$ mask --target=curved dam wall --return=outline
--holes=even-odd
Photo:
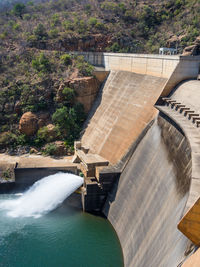
[[[132,143],[136,141],[139,135],[154,117],[157,113],[157,111],[153,106],[157,99],[160,95],[162,88],[166,82],[165,78],[156,77],[148,75],[139,74],[123,71],[111,71],[106,83],[93,108],[93,113],[91,118],[87,122],[86,128],[81,140],[83,146],[88,147],[91,153],[94,153],[99,155],[110,161],[111,164],[115,164],[125,155]]]
[[[199,103],[200,95],[200,80],[190,80],[180,83],[171,94],[170,98],[178,103],[180,103],[190,110],[194,114],[190,114],[190,120],[188,116],[184,116],[184,112],[180,113],[178,109],[172,109],[168,107],[168,111],[165,113],[178,123],[188,138],[190,142],[192,153],[192,162],[193,166],[192,171],[192,177],[191,182],[190,195],[187,203],[186,212],[190,209],[198,199],[200,195],[200,163],[199,165],[200,159],[200,128],[195,126],[194,120],[195,116],[198,123],[200,120],[200,101]]]
[[[157,121],[149,130],[138,146],[121,175],[118,182],[116,182],[110,194],[104,207],[104,213],[112,224],[116,231],[120,240],[124,256],[124,262],[126,267],[142,267],[157,266],[174,267],[178,265],[184,257],[184,253],[188,244],[188,239],[178,231],[177,225],[182,216],[188,196],[191,174],[191,153],[189,144],[184,135],[180,132],[166,120],[159,116]]]
[[[179,102],[183,103],[188,107],[195,111],[195,112],[200,114],[200,81],[198,80],[187,80],[189,81],[185,81],[178,85],[177,86],[173,92],[172,92],[170,97],[171,97],[172,100],[177,100],[177,102]]]

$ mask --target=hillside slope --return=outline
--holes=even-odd
[[[99,87],[97,80],[93,77],[93,68],[80,57],[73,57],[67,54],[68,51],[101,51],[124,52],[157,53],[160,46],[178,47],[180,53],[185,46],[191,45],[194,40],[200,35],[200,0],[170,0],[166,1],[148,0],[144,1],[116,0],[59,0],[49,1],[45,0],[29,1],[24,0],[20,3],[10,0],[0,2],[0,147],[4,152],[5,147],[23,145],[40,146],[55,140],[67,141],[67,146],[71,146],[74,139],[78,138],[81,127],[85,117],[83,107],[77,103],[81,101],[80,90],[87,87],[94,99]],[[22,125],[24,122],[26,127],[27,119],[31,121],[37,121],[36,126],[28,136]],[[31,112],[35,114],[28,113],[25,117],[21,118],[25,112]],[[52,123],[59,127],[52,130]],[[87,114],[89,107],[84,106]]]
[[[200,33],[200,0],[162,0],[164,1],[150,0],[142,1],[136,0],[132,1],[128,0],[119,1],[115,0],[108,1],[88,0],[59,0],[57,1],[41,1],[44,3],[34,3],[34,1],[29,1],[25,5],[10,7],[11,9],[7,11],[3,10],[0,15],[0,40],[1,50],[12,49],[19,45],[25,47],[34,47],[42,49],[59,50],[111,51],[116,52],[157,52],[160,46],[174,46],[178,45],[180,51],[186,46],[190,45]]]

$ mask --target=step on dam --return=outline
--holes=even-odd
[[[49,166],[40,169],[32,168],[29,180],[25,178],[30,170],[21,164],[15,166],[15,181],[10,187],[21,186],[25,183],[32,184],[47,174],[51,175],[60,170],[77,174],[81,172],[84,176],[83,184],[79,189],[79,193],[73,196],[78,204],[84,211],[92,213],[100,212],[104,214],[115,230],[120,242],[125,267],[159,267],[194,266],[200,259],[198,247],[200,243],[200,115],[200,83],[198,79],[200,67],[200,56],[180,56],[100,53],[72,52],[83,55],[86,60],[97,67],[96,76],[105,80],[94,102],[84,126],[80,140],[75,141],[75,153],[70,162],[58,167]]]

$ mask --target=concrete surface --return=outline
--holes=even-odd
[[[188,259],[187,260],[185,263],[183,263],[182,267],[200,267],[200,249],[198,249],[195,253],[194,255],[193,255]]]
[[[123,250],[125,267],[175,267],[181,262],[188,244],[188,239],[178,231],[177,225],[183,213],[188,196],[191,173],[191,153],[189,144],[186,138],[173,126],[163,118],[159,117],[158,123],[154,124],[140,143],[129,161],[120,177],[119,182],[115,184],[104,208],[104,212],[114,227],[118,235]]]
[[[200,167],[199,163],[200,149],[200,133],[199,128],[195,127],[195,125],[189,120],[184,116],[177,111],[168,107],[164,106],[163,107],[159,107],[159,109],[169,117],[176,123],[179,125],[187,138],[190,146],[191,148],[192,164],[191,183],[190,190],[188,198],[185,209],[184,214],[193,206],[198,199],[200,195]]]
[[[107,70],[119,70],[132,72],[160,77],[167,78],[168,80],[165,87],[163,87],[163,94],[167,95],[173,87],[183,80],[191,78],[197,78],[199,71],[200,60],[200,56],[188,56],[186,57],[178,55],[170,55],[146,54],[112,53],[104,53],[82,52],[73,52],[76,54],[80,54],[84,56],[87,61],[94,65],[103,67]]]
[[[136,141],[139,135],[149,122],[154,118],[157,113],[153,106],[159,96],[166,81],[166,79],[152,76],[145,75],[122,71],[111,71],[103,89],[102,93],[98,98],[93,108],[93,116],[87,122],[85,131],[81,139],[83,146],[90,148],[90,153],[98,154],[110,161],[111,165],[117,163],[124,155],[128,150],[132,143]]]
[[[0,154],[0,166],[3,164],[11,164],[16,165],[14,164],[18,163],[18,168],[31,168],[38,167],[36,168],[43,167],[59,167],[70,166],[74,166],[77,164],[73,164],[71,161],[72,157],[70,156],[65,157],[56,159],[54,158],[40,155],[26,154],[19,156],[10,156],[6,154]]]
[[[171,99],[183,103],[192,110],[196,111],[194,112],[200,114],[200,80],[187,80],[189,81],[185,81],[178,85],[174,91],[171,95]]]
[[[162,89],[162,95],[167,96],[174,87],[180,82],[187,79],[193,78],[197,78],[199,73],[200,61],[200,56],[189,56],[171,55],[145,54],[105,53],[81,52],[73,52],[76,54],[80,54],[84,56],[85,60],[96,66],[100,66],[104,68],[109,71],[114,70],[119,70],[132,72],[142,74],[165,78],[167,78],[167,81],[165,85]]]

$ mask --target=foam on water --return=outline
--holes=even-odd
[[[8,216],[15,217],[33,217],[37,218],[53,210],[57,207],[70,195],[78,188],[83,184],[83,178],[76,175],[65,173],[59,173],[52,175],[48,176],[36,182],[31,188],[18,198],[13,200],[7,200],[0,203],[0,209],[6,210]]]

